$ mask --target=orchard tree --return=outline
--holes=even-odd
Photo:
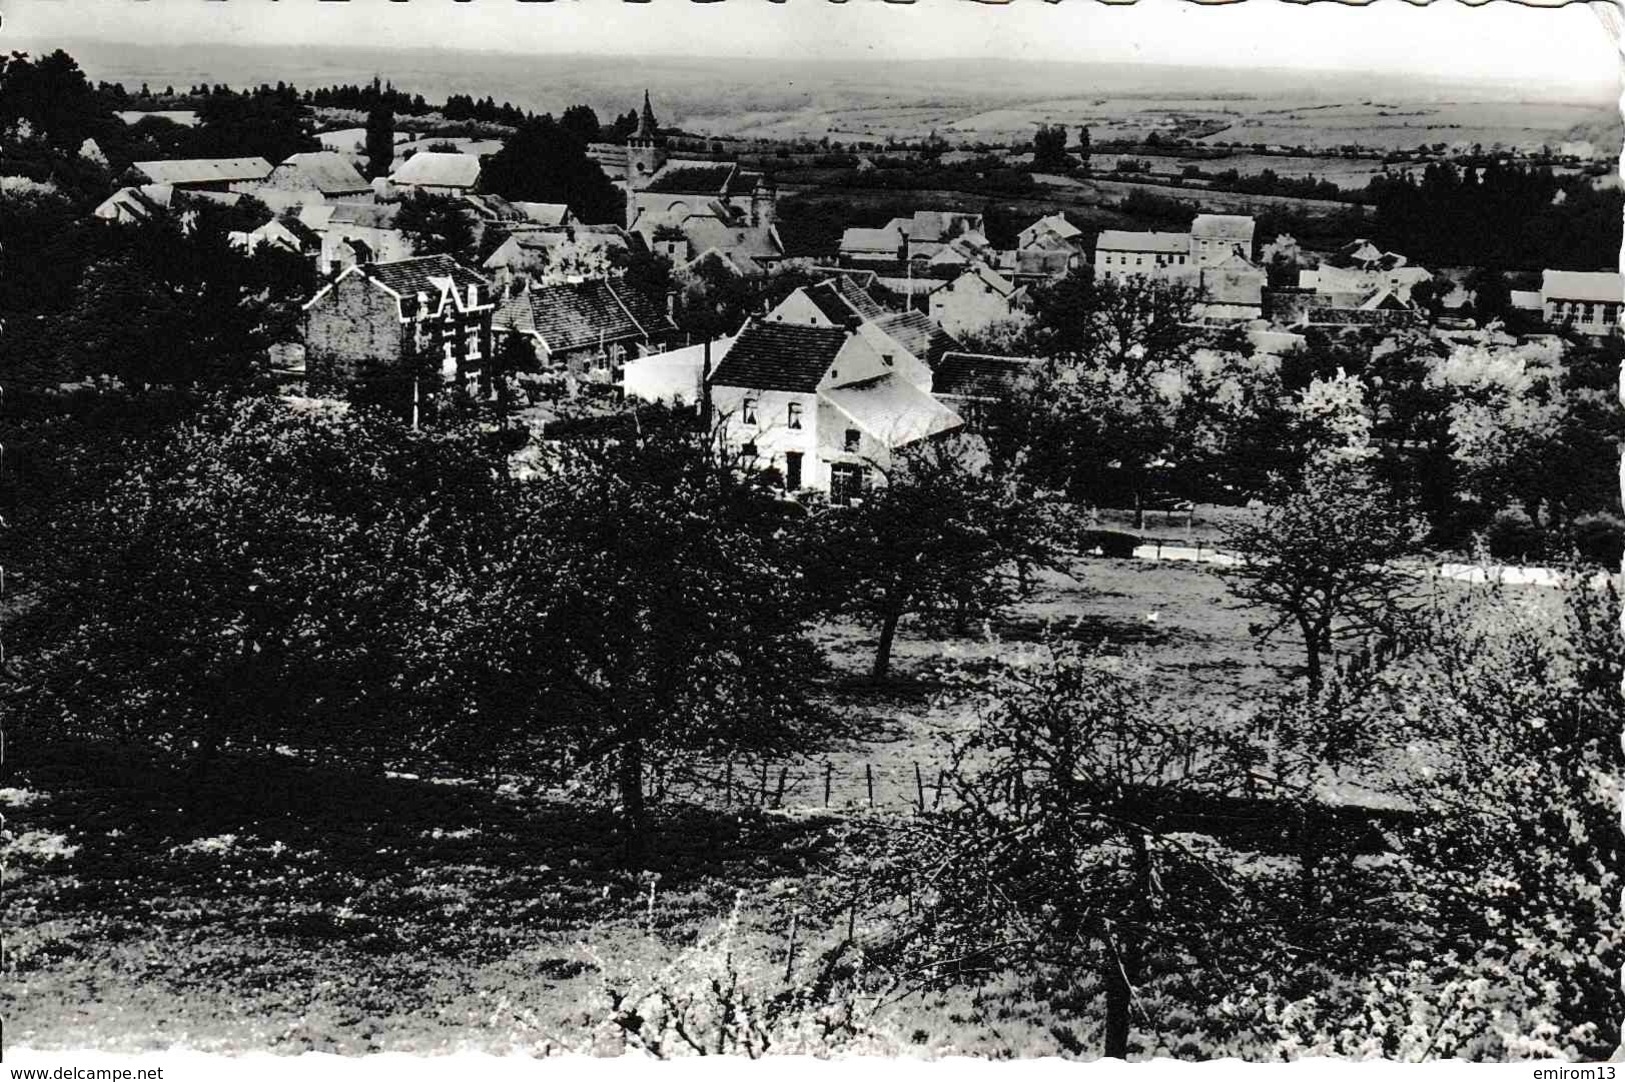
[[[650,770],[686,756],[794,752],[821,718],[809,699],[809,681],[819,668],[818,655],[803,633],[815,612],[781,502],[751,476],[728,468],[689,417],[673,414],[661,421],[638,416],[622,439],[573,441],[548,453],[527,493],[513,564],[501,588],[503,633],[514,676],[504,684],[528,689],[529,701],[508,706],[522,730],[565,744],[578,771],[605,770],[617,793],[628,860],[640,860],[648,829],[645,790]]]
[[[816,577],[823,582],[834,607],[858,613],[879,625],[879,636],[872,673],[877,680],[888,676],[896,633],[902,620],[910,615],[945,616],[962,632],[972,616],[992,616],[1006,608],[1020,592],[1027,573],[1034,567],[1057,564],[1063,527],[1048,518],[1029,492],[1010,478],[996,475],[978,460],[969,442],[952,438],[918,443],[902,449],[854,509],[834,509],[819,519],[818,547],[823,556]]]
[[[1241,761],[1237,736],[1206,721],[1175,717],[1146,691],[1144,679],[1124,662],[1068,646],[1045,646],[990,676],[973,679],[976,727],[953,743],[946,808],[923,817],[907,872],[911,888],[929,898],[913,931],[920,962],[946,975],[1012,968],[1028,974],[1040,968],[1059,972],[1068,1001],[1092,984],[1104,990],[1101,1050],[1106,1057],[1127,1058],[1133,1005],[1153,955],[1203,954],[1219,928],[1245,923],[1229,914],[1237,892],[1226,869],[1178,836],[1173,809],[1234,791]]]
[[[392,422],[339,408],[297,408],[266,397],[214,403],[105,490],[60,509],[52,552],[37,570],[43,600],[16,629],[30,715],[55,732],[79,738],[137,740],[205,768],[219,753],[292,746],[311,756],[358,756],[378,766],[409,752],[430,728],[454,721],[460,697],[436,695],[445,671],[461,667],[436,646],[467,600],[485,594],[492,542],[501,537],[506,471],[473,433],[415,434]]]
[[[1271,612],[1251,628],[1261,645],[1286,629],[1296,634],[1303,651],[1311,700],[1322,690],[1327,664],[1336,657],[1339,645],[1349,641],[1395,640],[1409,628],[1414,608],[1416,574],[1398,563],[1417,553],[1421,535],[1420,525],[1373,479],[1366,465],[1345,459],[1323,459],[1306,466],[1300,488],[1253,520],[1228,528],[1225,541],[1237,552],[1240,561],[1228,571],[1230,590],[1241,600]]]

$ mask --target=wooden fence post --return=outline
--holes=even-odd
[[[725,793],[725,808],[731,808],[732,798],[732,790],[733,768],[731,756],[726,761],[724,785]]]
[[[920,777],[920,763],[914,762],[914,796],[921,815],[925,815],[925,783]]]
[[[945,769],[939,769],[939,774],[936,785],[936,789],[933,804],[933,810],[940,808],[945,781]]]
[[[795,952],[799,917],[799,911],[792,914],[792,919],[790,927],[784,983],[789,983],[791,979]]]
[[[832,777],[833,768],[831,763],[826,761],[824,775],[823,806],[827,808],[829,805],[831,797]]]
[[[866,781],[868,804],[871,809],[874,807],[874,790],[872,764],[866,763],[865,767]]]
[[[788,766],[781,766],[778,777],[774,801],[774,808],[782,808],[784,795],[786,786]]]
[[[758,802],[759,806],[766,807],[767,803],[767,799],[769,768],[769,764],[765,758],[761,765],[759,785]]]

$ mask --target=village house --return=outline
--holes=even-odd
[[[373,202],[374,194],[371,185],[343,155],[332,151],[294,153],[272,169],[260,183],[259,188],[298,192],[318,192],[326,201]]]
[[[504,284],[521,278],[544,283],[574,278],[600,278],[610,274],[616,257],[630,253],[632,242],[624,230],[615,225],[566,225],[546,228],[515,227],[482,263],[482,269],[490,273],[495,281]]]
[[[458,196],[468,193],[477,185],[481,170],[480,158],[457,152],[419,151],[395,166],[388,179],[391,187],[399,194],[423,193]]]
[[[911,220],[907,218],[895,218],[882,227],[849,227],[843,231],[839,252],[842,265],[861,265],[867,263],[902,263],[907,261],[908,255],[907,235]]]
[[[1555,328],[1566,327],[1587,335],[1604,336],[1620,333],[1620,306],[1625,302],[1625,278],[1616,272],[1587,272],[1543,270],[1540,294],[1543,317],[1547,325]]]
[[[1150,231],[1103,230],[1098,236],[1095,247],[1094,267],[1097,275],[1105,277],[1126,277],[1136,275],[1154,275],[1160,268],[1192,265],[1190,234]]]
[[[984,430],[987,424],[989,407],[1008,398],[1025,382],[1036,379],[1042,371],[1043,361],[1037,358],[1000,356],[953,351],[945,354],[936,366],[932,394],[963,418],[967,429],[974,432]]]
[[[691,406],[701,402],[707,366],[713,371],[726,355],[735,339],[725,335],[708,343],[702,342],[626,360],[623,365],[620,385],[623,397],[648,402],[659,402],[674,406]]]
[[[928,262],[959,238],[967,238],[960,251],[978,255],[990,249],[985,236],[983,215],[942,211],[916,211],[910,218],[897,217],[880,228],[852,227],[844,230],[840,248],[840,263],[857,265],[885,263]]]
[[[250,253],[268,247],[307,257],[314,261],[319,259],[323,238],[292,215],[272,218],[252,231],[233,231],[228,234],[228,243]]]
[[[574,379],[601,384],[620,383],[624,361],[649,353],[660,352],[678,340],[679,332],[664,302],[650,298],[619,281],[600,279],[544,285],[527,285],[513,291],[503,301],[493,323],[498,338],[518,334],[530,341],[543,368],[565,373]]]
[[[852,277],[840,274],[808,287],[799,288],[763,317],[764,321],[797,323],[824,328],[841,328],[863,335],[881,355],[886,364],[923,389],[931,390],[933,365],[946,352],[960,348],[960,343],[925,313],[915,310],[889,311]]]
[[[399,209],[397,205],[337,203],[304,206],[298,213],[298,220],[320,237],[319,269],[325,274],[335,275],[349,267],[362,263],[391,263],[408,259],[413,255],[413,247],[409,238],[394,225]]]
[[[983,263],[973,264],[949,282],[933,290],[927,297],[929,317],[951,335],[975,334],[995,323],[1020,317],[1024,311],[1026,291]]]
[[[261,184],[272,171],[270,163],[260,156],[243,158],[193,159],[135,162],[126,173],[125,183],[133,186],[162,185],[187,191],[242,192]]]
[[[787,491],[810,489],[828,493],[834,502],[849,503],[881,479],[899,448],[961,428],[959,415],[889,365],[875,340],[857,330],[754,319],[743,328],[712,376],[710,395],[722,448],[749,468],[776,471]]]
[[[1254,255],[1253,249],[1255,226],[1254,218],[1246,215],[1200,214],[1195,217],[1190,228],[1190,254],[1193,262],[1201,266],[1215,266],[1229,262],[1237,252],[1245,262],[1252,263]]]
[[[485,279],[444,254],[350,266],[304,305],[307,383],[312,394],[340,394],[364,381],[414,381],[436,370],[444,381],[473,381],[490,353],[494,299]]]
[[[222,206],[234,206],[242,197],[237,193],[181,190],[166,184],[148,184],[121,188],[92,210],[92,216],[100,220],[114,223],[131,224],[147,221],[171,211],[184,215],[190,205],[210,203]]]

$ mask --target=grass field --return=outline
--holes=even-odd
[[[6,790],[7,1029],[12,1044],[35,1046],[269,1048],[277,1051],[539,1047],[563,1038],[580,1041],[606,1013],[603,984],[667,958],[726,914],[738,890],[747,898],[741,948],[775,971],[784,965],[786,897],[799,897],[807,957],[843,922],[816,901],[849,854],[835,843],[845,819],[868,820],[865,766],[874,772],[876,815],[905,815],[917,798],[916,764],[931,802],[943,736],[968,721],[967,705],[941,696],[941,666],[980,663],[1052,636],[1142,652],[1165,694],[1212,712],[1238,705],[1291,664],[1290,654],[1257,652],[1218,575],[1204,568],[1100,559],[1081,562],[1073,575],[1051,575],[1007,618],[958,640],[906,623],[897,645],[893,680],[878,686],[867,678],[874,640],[871,630],[841,623],[819,633],[832,667],[827,694],[858,734],[795,763],[768,763],[768,808],[759,807],[759,764],[737,763],[734,799],[672,787],[652,849],[659,876],[651,910],[648,879],[620,870],[611,812],[559,792],[537,792],[520,779],[468,781],[335,775],[288,758],[230,763],[201,788],[183,772],[132,752],[12,743],[13,788]],[[957,1047],[997,1040],[952,1026]],[[831,768],[831,809],[823,805],[824,764]],[[921,1050],[942,1050],[929,1032]]]

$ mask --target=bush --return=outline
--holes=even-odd
[[[1098,548],[1104,557],[1117,558],[1133,558],[1137,547],[1143,542],[1138,535],[1120,531],[1097,529],[1092,529],[1082,532],[1079,542],[1080,548],[1086,552]]]
[[[1573,522],[1570,533],[1571,544],[1583,561],[1615,569],[1619,567],[1625,554],[1625,521],[1617,516],[1605,513],[1595,513],[1578,517]]]
[[[1509,507],[1497,513],[1491,521],[1486,531],[1485,539],[1490,555],[1497,559],[1525,559],[1539,552],[1543,545],[1543,536],[1541,531],[1522,510]]]

